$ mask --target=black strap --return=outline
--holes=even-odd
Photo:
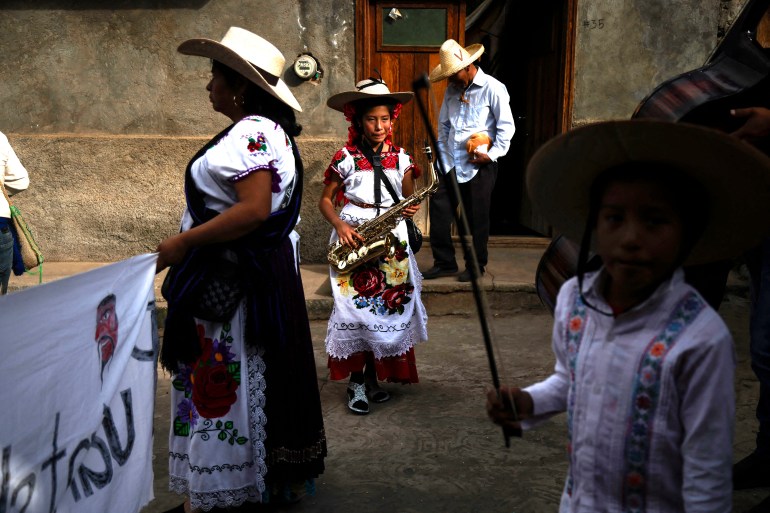
[[[376,215],[380,216],[381,194],[381,184],[382,182],[393,199],[394,205],[400,201],[400,199],[393,186],[384,173],[381,163],[381,157],[380,152],[383,144],[379,145],[376,153],[366,141],[362,141],[361,150],[364,155],[370,163],[374,171],[374,199],[377,210]]]

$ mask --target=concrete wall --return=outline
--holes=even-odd
[[[353,85],[355,70],[354,0],[62,0],[5,0],[0,5],[0,125],[31,174],[32,188],[17,197],[19,206],[29,216],[48,261],[113,261],[152,250],[162,238],[176,231],[183,206],[183,169],[197,148],[229,122],[211,109],[206,92],[210,64],[206,59],[177,54],[177,44],[191,37],[208,37],[218,41],[233,24],[253,31],[273,42],[288,59],[284,78],[305,110],[298,117],[305,128],[298,141],[306,165],[305,196],[301,221],[302,255],[305,262],[323,262],[330,229],[316,209],[323,173],[333,153],[347,138],[344,118],[324,105],[328,97]],[[603,119],[628,118],[639,101],[661,81],[701,65],[716,43],[719,30],[737,11],[744,0],[580,0],[575,61],[575,92],[573,126]],[[319,83],[299,82],[287,66],[303,50],[315,54],[326,74]]]
[[[629,118],[640,101],[661,83],[682,73],[702,66],[718,42],[718,38],[739,11],[745,0],[580,0],[578,5],[577,42],[575,53],[575,91],[572,125],[577,126],[601,120]]]
[[[231,25],[253,30],[275,44],[287,58],[286,81],[304,109],[297,119],[305,128],[298,141],[306,168],[306,199],[302,213],[303,258],[318,261],[323,259],[330,229],[314,207],[321,189],[322,174],[335,150],[345,142],[347,125],[342,116],[325,107],[328,96],[351,87],[354,80],[354,0],[121,0],[106,2],[94,0],[6,0],[0,4],[0,131],[5,132],[30,173],[32,184],[28,191],[16,197],[20,208],[29,216],[48,261],[112,261],[153,250],[163,237],[176,231],[183,206],[182,184],[184,167],[197,149],[230,121],[212,110],[205,87],[209,77],[210,61],[176,53],[178,43],[197,36],[219,40]],[[288,67],[302,51],[312,51],[326,74],[319,83],[301,82]]]

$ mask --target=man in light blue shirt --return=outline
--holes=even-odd
[[[438,125],[438,150],[446,170],[456,174],[467,219],[473,238],[474,247],[482,275],[488,260],[487,246],[489,235],[491,198],[497,174],[497,160],[507,153],[515,129],[506,86],[473,64],[485,50],[479,43],[463,49],[455,40],[444,41],[440,49],[440,64],[429,73],[431,82],[448,79],[448,84],[440,111]],[[450,198],[446,189],[446,177],[441,176],[437,192],[430,199],[430,242],[435,265],[423,273],[425,280],[455,274],[458,269],[451,237],[451,225],[454,218]],[[480,146],[468,152],[467,143],[473,134],[487,135],[491,141],[488,147]],[[466,262],[465,271],[460,274],[459,281],[470,281],[470,262]]]

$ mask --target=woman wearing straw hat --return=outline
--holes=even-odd
[[[500,394],[511,397],[520,417],[516,420],[491,390],[486,404],[492,420],[503,425],[533,427],[558,412],[567,412],[569,468],[559,511],[645,511],[650,513],[729,512],[732,508],[732,482],[735,354],[730,330],[699,292],[685,282],[682,264],[700,264],[733,257],[760,241],[770,229],[770,159],[758,150],[722,132],[688,124],[635,120],[597,123],[579,128],[550,140],[532,157],[527,170],[527,188],[534,205],[561,234],[581,242],[577,276],[566,282],[559,291],[554,317],[553,342],[556,363],[553,375],[524,389],[501,387]],[[593,247],[603,264],[597,272],[584,272],[589,250]]]
[[[497,175],[497,160],[507,154],[515,128],[507,90],[504,84],[474,65],[485,49],[480,43],[464,48],[451,39],[444,42],[439,51],[440,63],[430,73],[430,82],[436,82],[447,79],[449,83],[446,89],[439,115],[438,128],[438,148],[446,172],[455,172],[480,269],[483,274],[488,261],[488,246],[491,198]],[[434,266],[423,274],[426,280],[455,274],[458,268],[451,236],[451,227],[454,217],[445,177],[439,177],[439,187],[430,200],[430,237]],[[466,261],[466,268],[457,279],[466,282],[471,280],[470,265]],[[478,146],[472,142],[479,136],[492,143],[489,147]]]
[[[389,400],[390,394],[378,385],[378,379],[389,382],[414,383],[418,381],[413,346],[427,339],[427,313],[421,301],[421,277],[409,244],[405,223],[401,221],[395,230],[400,246],[393,257],[373,259],[348,273],[337,273],[334,267],[330,269],[334,300],[334,308],[329,321],[325,344],[328,355],[331,380],[340,380],[350,377],[347,389],[347,406],[355,414],[368,414],[370,401],[380,403]],[[337,94],[328,99],[327,106],[344,113],[350,123],[348,143],[335,154],[325,174],[325,185],[319,204],[320,211],[334,228],[329,242],[340,240],[355,247],[363,238],[354,230],[360,223],[374,218],[414,191],[414,180],[420,173],[409,154],[391,142],[393,123],[400,113],[402,104],[412,100],[413,92],[390,92],[386,84],[380,80],[371,78],[357,83],[355,90]],[[405,210],[403,215],[410,218],[420,209],[418,204]],[[381,189],[379,202],[374,188],[379,183]],[[345,203],[339,215],[334,208],[341,203]]]
[[[172,373],[172,418],[169,445],[170,489],[190,498],[172,511],[185,512],[237,507],[248,501],[278,503],[297,500],[323,470],[326,446],[312,345],[302,285],[289,235],[297,222],[302,193],[302,164],[294,139],[301,131],[293,113],[302,109],[280,77],[285,59],[271,43],[248,31],[232,26],[221,41],[194,38],[179,45],[178,52],[211,58],[211,79],[206,88],[213,108],[233,122],[195,155],[186,169],[185,188],[187,203],[180,233],[162,241],[158,247],[158,270],[171,266],[163,291],[169,304],[160,363]],[[237,275],[241,296],[236,295],[235,310],[224,317],[201,317],[199,290],[213,271]]]

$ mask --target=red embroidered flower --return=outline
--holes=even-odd
[[[260,133],[256,140],[252,137],[248,137],[248,142],[247,149],[251,152],[262,151],[266,151],[267,147],[266,143],[267,143],[266,139],[264,135]]]
[[[372,297],[382,292],[385,288],[385,276],[382,271],[375,267],[366,267],[354,273],[351,280],[354,288],[359,295],[365,297]]]
[[[644,477],[640,474],[636,472],[631,472],[626,478],[627,483],[629,487],[633,489],[642,487],[644,483]]]
[[[645,394],[639,394],[636,399],[636,406],[641,410],[648,410],[650,407],[652,402],[649,396]]]
[[[406,250],[406,246],[401,244],[396,245],[396,250],[394,256],[395,260],[400,262],[407,258],[408,254]]]
[[[403,305],[411,300],[407,295],[412,292],[414,286],[401,284],[384,291],[382,294],[382,298],[385,306],[388,310],[393,311],[399,310],[399,308],[403,308]]]
[[[582,326],[582,319],[579,317],[573,317],[569,322],[569,330],[573,332],[576,332],[580,330]]]
[[[662,356],[665,351],[666,348],[664,343],[660,342],[654,344],[650,351],[650,354],[655,357],[659,357]]]
[[[226,365],[218,364],[212,366],[199,364],[193,372],[192,379],[193,386],[192,391],[192,400],[199,414],[208,418],[215,418],[220,417],[228,413],[232,404],[237,400],[236,391],[239,385],[228,370]]]
[[[213,339],[205,337],[205,329],[201,324],[196,324],[199,339],[199,343],[202,353],[198,360],[199,362],[203,362],[208,361],[211,357]]]
[[[398,169],[398,153],[389,152],[385,154],[381,160],[382,165],[383,169]]]

